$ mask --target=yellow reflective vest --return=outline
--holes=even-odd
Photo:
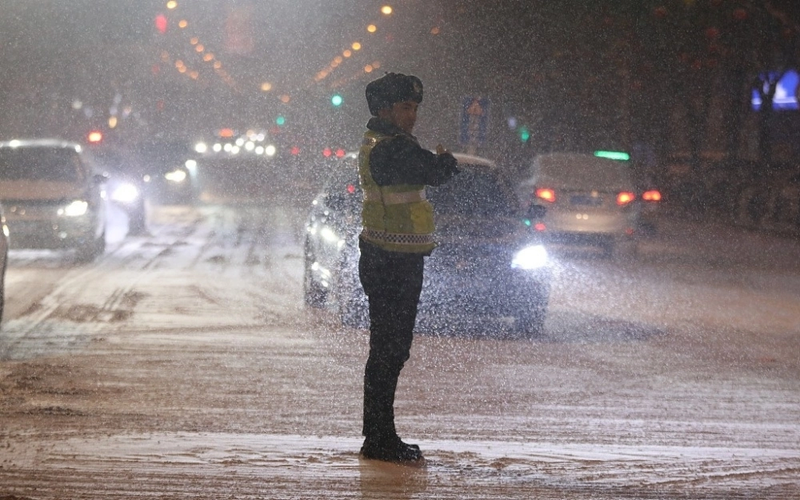
[[[424,185],[400,184],[380,187],[373,179],[370,170],[370,152],[381,141],[393,137],[369,129],[364,135],[359,154],[359,175],[363,194],[362,223],[363,227],[361,237],[365,240],[383,249],[390,251],[429,254],[435,247],[433,236],[434,230],[433,207],[426,199]]]

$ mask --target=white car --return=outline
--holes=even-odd
[[[9,240],[12,248],[60,250],[58,249],[75,249],[80,262],[89,262],[105,252],[106,204],[104,186],[107,177],[96,170],[80,144],[54,139],[0,141],[0,199],[4,205],[6,220],[10,234]]]
[[[620,251],[629,252],[635,248],[634,235],[636,231],[641,208],[637,198],[635,185],[626,163],[588,154],[566,153],[551,153],[535,156],[529,175],[517,185],[518,194],[524,205],[540,205],[546,208],[544,222],[549,241],[572,244],[603,246],[609,254]]]

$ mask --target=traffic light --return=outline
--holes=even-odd
[[[276,125],[281,126],[282,126],[285,124],[286,120],[284,116],[280,115],[278,116],[277,116],[275,121]]]
[[[331,98],[331,104],[336,107],[342,106],[343,102],[343,97],[339,94],[334,94]]]
[[[522,142],[527,142],[530,138],[530,133],[527,127],[524,126],[519,129],[519,135]]]

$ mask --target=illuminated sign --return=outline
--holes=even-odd
[[[595,151],[594,154],[595,157],[604,158],[615,160],[626,161],[630,160],[630,156],[627,152],[611,151]]]
[[[798,110],[798,102],[797,98],[798,90],[798,86],[800,79],[796,71],[787,71],[777,84],[776,90],[773,102],[773,110]],[[752,93],[752,106],[754,110],[760,110],[761,106],[761,97],[755,88]]]

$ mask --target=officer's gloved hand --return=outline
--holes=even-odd
[[[447,175],[450,176],[460,173],[458,166],[457,161],[453,155],[448,152],[439,155],[438,160],[444,169]]]

